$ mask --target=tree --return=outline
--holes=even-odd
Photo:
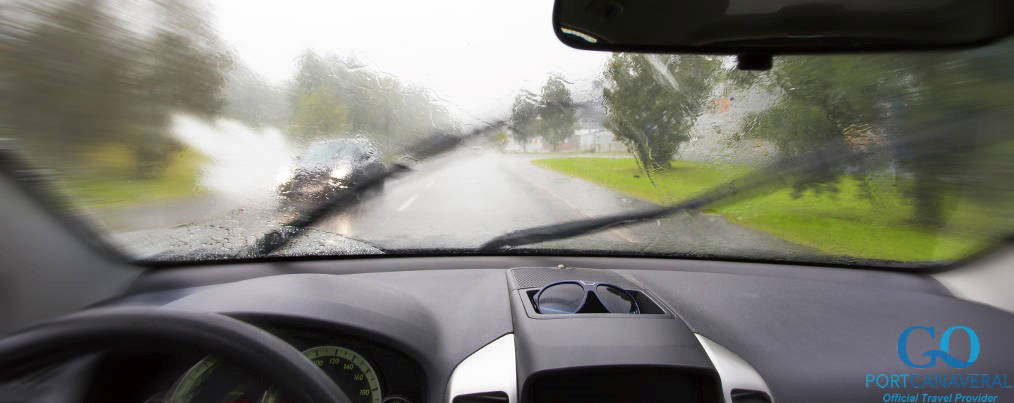
[[[166,132],[170,114],[182,112],[210,119],[220,114],[225,104],[222,90],[225,85],[226,73],[232,66],[232,57],[226,52],[209,23],[204,17],[208,13],[187,0],[167,0],[154,2],[156,20],[152,36],[143,42],[142,59],[138,60],[135,75],[141,77],[143,85],[141,95],[147,98],[131,104],[136,109],[134,113],[150,124],[146,127],[134,129],[141,133],[147,133],[143,140],[130,143],[139,160],[138,172],[141,176],[150,177],[158,175],[172,153],[180,148],[180,144]]]
[[[342,133],[348,119],[347,107],[342,103],[330,92],[324,87],[298,97],[296,101],[292,118],[291,133],[301,140],[306,141],[321,137],[338,135]]]
[[[633,152],[644,170],[651,172],[670,168],[670,161],[682,143],[690,139],[690,131],[711,95],[721,68],[720,61],[714,58],[694,55],[664,56],[616,53],[610,58],[604,73],[606,84],[603,90],[603,100],[607,113],[606,127]]]
[[[503,130],[496,132],[492,139],[492,143],[497,147],[497,149],[502,151],[507,144],[508,138],[507,132]]]
[[[11,132],[30,149],[43,149],[61,146],[76,152],[92,142],[107,142],[115,139],[121,125],[134,120],[129,106],[136,90],[123,84],[131,74],[131,61],[126,58],[135,50],[115,46],[124,39],[123,35],[106,27],[117,25],[117,20],[96,1],[75,1],[58,8],[40,8],[32,10],[32,18],[0,25],[4,29],[0,65],[4,78],[3,83],[4,121],[11,126]]]
[[[883,144],[904,138],[911,139],[933,131],[943,117],[967,120],[966,131],[954,139],[974,137],[977,133],[1009,126],[1009,95],[1014,88],[1014,77],[1005,66],[1012,61],[1011,42],[965,53],[849,56],[793,57],[779,58],[771,72],[753,76],[753,80],[738,80],[743,85],[766,80],[781,96],[771,108],[746,117],[741,131],[744,136],[764,139],[773,143],[785,157],[791,157],[819,148],[831,149],[863,146],[863,136]],[[980,162],[996,160],[984,157],[984,151],[965,148],[961,152],[947,144],[940,143],[913,148],[890,147],[877,158],[871,157],[816,171],[795,179],[796,197],[806,190],[835,191],[838,176],[847,169],[861,179],[869,197],[871,175],[888,167],[894,167],[912,179],[901,182],[903,191],[913,203],[912,221],[930,227],[943,225],[943,199],[950,193],[962,193],[966,196],[984,189],[996,189],[993,185],[955,190],[955,186],[984,178],[991,167]]]
[[[348,111],[332,73],[332,69],[319,56],[312,52],[308,52],[299,58],[298,68],[292,89],[291,98],[292,109],[289,133],[298,141],[306,142],[316,138],[343,134],[347,126],[348,116]]]
[[[178,145],[167,132],[170,114],[183,112],[204,116],[214,115],[222,109],[221,87],[231,59],[208,26],[203,13],[186,0],[167,0],[131,9],[125,5],[113,14],[104,2],[96,0],[71,0],[54,4],[27,4],[0,27],[0,71],[4,84],[0,86],[3,118],[11,133],[38,156],[59,155],[59,159],[40,162],[72,172],[87,170],[91,161],[83,157],[89,149],[115,143],[132,151],[137,165],[122,168],[139,177],[155,176]],[[146,24],[143,30],[125,21],[135,16],[132,12],[144,13]],[[47,152],[53,148],[67,151],[59,153]]]
[[[822,57],[793,57],[781,58],[769,74],[746,74],[738,72],[740,79],[733,84],[749,87],[756,80],[763,79],[764,83],[782,95],[770,108],[747,116],[742,123],[741,136],[768,140],[779,150],[783,158],[791,158],[820,148],[831,152],[848,147],[848,143],[858,135],[877,135],[870,124],[885,114],[884,105],[877,101],[886,93],[893,91],[894,82],[884,79],[884,67],[879,56],[826,56]],[[806,189],[818,192],[837,192],[832,166],[822,170],[814,170],[797,178],[793,184],[795,197],[800,197]],[[867,160],[868,165],[880,161]]]
[[[940,227],[946,224],[946,203],[957,196],[981,206],[990,206],[995,230],[1003,226],[1004,216],[1011,223],[1010,200],[1014,200],[1014,189],[1011,185],[1011,142],[998,142],[994,133],[1008,133],[1014,121],[1010,113],[1011,95],[1014,91],[1014,74],[1009,67],[1014,60],[1014,42],[1006,42],[975,50],[945,54],[913,54],[888,59],[883,62],[900,82],[897,91],[885,95],[882,102],[888,105],[887,119],[881,124],[885,130],[899,136],[918,136],[929,129],[956,121],[961,122],[960,132],[953,133],[953,140],[939,141],[916,150],[894,150],[899,168],[913,177],[913,184],[902,188],[914,204],[912,221],[923,226]]]
[[[443,105],[423,87],[404,84],[393,76],[376,73],[364,68],[357,61],[333,56],[320,56],[312,52],[307,52],[300,58],[298,71],[291,85],[291,101],[292,110],[291,133],[300,140],[314,137],[352,135],[369,137],[381,151],[389,152],[398,150],[422,137],[438,132],[450,133],[458,130],[457,124]]]
[[[299,97],[319,90],[323,88],[329,87],[334,76],[331,70],[325,63],[323,59],[313,51],[307,51],[297,60],[298,68],[292,85],[292,89],[293,104],[297,103]]]
[[[256,73],[243,66],[237,66],[230,73],[223,89],[223,95],[226,101],[222,112],[223,116],[237,120],[253,127],[271,126],[278,128],[284,128],[289,124],[291,112],[289,97],[284,88],[272,86]]]
[[[557,150],[557,146],[573,134],[576,124],[576,109],[569,90],[561,77],[553,75],[549,78],[541,90],[540,101],[537,108],[537,129],[544,140],[552,146],[553,151]]]
[[[141,64],[149,69],[145,74],[154,98],[152,102],[165,103],[178,110],[205,117],[213,116],[220,113],[225,103],[222,91],[226,81],[226,74],[233,65],[232,57],[225,51],[209,22],[204,18],[208,11],[200,9],[188,0],[161,0],[153,3],[159,11],[154,36],[147,41],[145,56],[152,57],[150,64]]]
[[[522,150],[526,152],[526,147],[529,140],[535,135],[536,127],[536,122],[538,115],[538,101],[535,94],[528,91],[523,91],[516,96],[512,106],[509,121],[511,128],[511,133],[513,138],[522,145]]]
[[[884,80],[884,70],[875,57],[867,58],[852,56],[829,56],[825,57],[805,57],[781,58],[771,73],[773,85],[783,94],[770,109],[748,116],[743,125],[744,135],[772,141],[787,157],[810,151],[817,146],[842,146],[851,130],[868,124],[879,119],[884,114],[883,105],[878,102],[884,93],[891,91],[892,83]]]

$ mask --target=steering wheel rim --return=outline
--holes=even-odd
[[[219,314],[146,307],[126,307],[84,311],[37,325],[0,339],[0,374],[14,373],[44,359],[51,360],[56,356],[77,355],[114,349],[128,343],[169,343],[206,351],[260,376],[275,385],[279,385],[293,398],[306,402],[352,403],[346,394],[318,367],[304,357],[301,352],[272,334],[247,323]]]

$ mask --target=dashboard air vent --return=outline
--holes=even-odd
[[[509,403],[509,398],[506,392],[498,391],[496,392],[487,392],[456,396],[451,403]]]
[[[766,393],[762,391],[739,389],[733,389],[731,392],[731,403],[772,403],[770,396]]]

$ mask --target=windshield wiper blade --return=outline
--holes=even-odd
[[[370,190],[382,185],[388,179],[412,169],[404,164],[396,163],[386,167],[378,173],[367,176],[351,187],[335,194],[310,209],[302,211],[294,218],[283,224],[278,228],[264,234],[254,242],[251,248],[242,254],[245,256],[262,256],[267,255],[283,247],[298,237],[310,227],[324,218],[358,204],[364,199],[361,195],[368,194]],[[417,162],[451,151],[472,138],[480,137],[507,124],[503,120],[490,122],[463,135],[451,135],[442,133],[425,138],[409,146],[401,154],[407,154]]]
[[[622,226],[627,226],[684,212],[696,211],[706,207],[715,207],[764,195],[791,184],[793,179],[804,175],[811,179],[826,178],[837,173],[840,168],[850,162],[884,151],[882,147],[871,147],[859,150],[830,146],[826,146],[791,159],[781,160],[743,176],[710,188],[676,204],[626,213],[596,217],[522,229],[498,236],[479,246],[479,252],[495,252],[514,247],[580,236]],[[907,159],[945,147],[952,147],[952,151],[965,147],[980,145],[984,142],[1004,137],[1005,132],[966,133],[962,136],[953,135],[964,131],[962,125],[971,118],[956,113],[927,126],[925,131],[916,136],[906,136],[886,143],[883,147],[904,151],[898,159]]]
[[[804,163],[790,164],[778,163],[758,171],[711,188],[677,204],[638,211],[571,221],[517,230],[494,238],[484,243],[478,250],[485,252],[498,251],[507,248],[573,237],[602,231],[615,227],[630,225],[683,212],[698,210],[702,208],[739,200],[763,193],[764,189],[783,186],[787,181],[788,177],[822,165],[854,158],[854,154],[823,152],[806,159]]]

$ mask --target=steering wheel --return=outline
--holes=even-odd
[[[146,307],[129,307],[85,311],[40,324],[0,339],[0,374],[16,373],[29,365],[59,357],[110,350],[125,345],[172,345],[197,349],[216,355],[280,387],[291,398],[304,402],[350,403],[352,402],[327,375],[292,346],[273,335],[252,325],[223,315]]]

